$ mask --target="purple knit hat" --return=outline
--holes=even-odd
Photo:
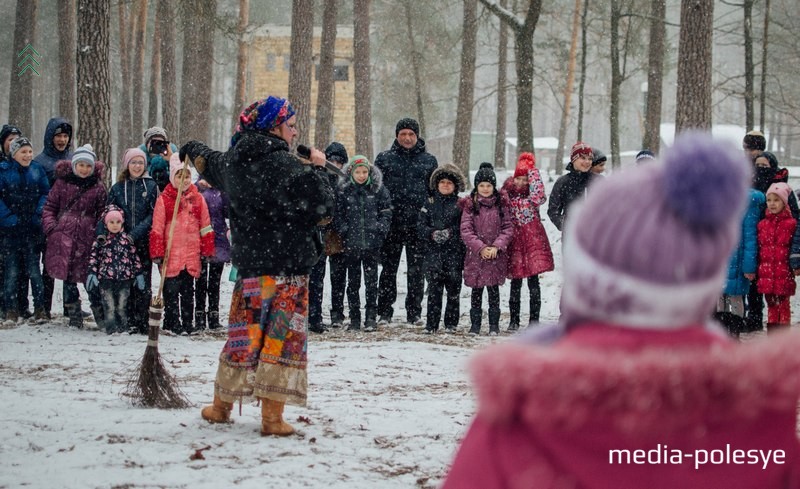
[[[679,136],[660,164],[638,166],[597,183],[589,192],[585,200],[573,209],[565,231],[564,280],[561,303],[562,321],[568,327],[584,321],[600,322],[628,327],[648,329],[671,329],[707,323],[722,289],[725,269],[734,246],[738,241],[750,177],[750,165],[739,151],[702,133],[690,132]]]

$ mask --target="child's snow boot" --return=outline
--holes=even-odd
[[[69,319],[69,326],[81,329],[83,328],[83,317],[80,302],[73,303],[69,303],[64,305],[65,310]]]
[[[231,422],[230,418],[230,414],[233,408],[233,403],[223,401],[215,394],[212,405],[205,406],[201,411],[202,418],[211,423],[227,423]]]
[[[489,325],[490,336],[498,336],[499,330],[500,308],[491,306],[490,305],[488,313]]]
[[[507,331],[515,331],[519,329],[520,319],[520,312],[521,304],[519,296],[516,299],[512,297],[509,301],[510,319]]]
[[[474,336],[479,335],[480,331],[482,316],[482,309],[470,308],[470,317],[471,327],[469,331],[469,335]]]
[[[266,436],[270,435],[285,436],[291,435],[295,431],[293,427],[284,421],[282,416],[285,403],[271,400],[265,398],[261,398],[262,406],[262,422],[261,435]]]
[[[204,311],[195,311],[194,318],[195,316],[194,323],[195,328],[199,331],[202,331],[206,329],[206,315]]]
[[[219,321],[219,311],[209,311],[207,316],[208,320],[208,329],[215,330],[221,328],[221,325]]]

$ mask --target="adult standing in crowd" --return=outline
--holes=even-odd
[[[139,149],[143,151],[147,157],[147,172],[155,181],[160,192],[170,183],[170,172],[169,163],[171,155],[179,150],[177,146],[169,141],[166,131],[163,127],[154,126],[148,129],[144,133],[144,144],[140,145]]]
[[[340,327],[344,320],[344,313],[343,304],[347,273],[347,267],[341,238],[333,228],[332,223],[327,223],[320,226],[320,231],[323,235],[324,251],[318,262],[311,271],[309,287],[309,331],[316,333],[324,333],[325,329],[322,322],[322,307],[326,261],[330,263],[331,301],[331,326]],[[341,143],[334,141],[325,149],[326,159],[341,168],[350,161],[345,147]],[[336,189],[338,176],[331,173],[328,177],[332,187]]]
[[[421,314],[424,291],[424,272],[423,268],[425,241],[419,237],[416,229],[419,212],[429,195],[428,185],[431,175],[438,165],[437,159],[426,150],[425,141],[419,135],[419,123],[411,118],[402,118],[396,125],[396,138],[389,150],[381,152],[375,159],[375,166],[382,172],[384,184],[389,191],[392,203],[392,224],[381,250],[381,262],[382,268],[379,280],[378,311],[380,324],[385,324],[392,320],[394,303],[397,297],[397,275],[403,247],[406,251],[407,273],[407,295],[405,305],[408,323],[420,326],[424,324]]]
[[[141,289],[132,283],[127,308],[128,328],[131,333],[147,334],[148,325],[148,313],[151,296],[152,263],[149,252],[149,237],[155,204],[159,194],[156,182],[146,170],[146,155],[140,148],[130,148],[125,151],[117,181],[110,189],[107,203],[117,206],[122,212],[124,219],[123,224],[125,232],[133,239],[137,254],[142,264],[145,287]],[[99,221],[98,228],[105,232],[104,222]]]
[[[215,383],[213,404],[202,409],[201,416],[211,423],[229,422],[234,400],[252,396],[259,398],[262,406],[262,435],[290,435],[295,431],[283,418],[284,403],[305,406],[307,398],[307,319],[309,274],[323,252],[317,225],[332,216],[334,204],[333,191],[324,170],[325,154],[312,147],[309,165],[289,152],[297,133],[295,111],[286,99],[272,96],[252,103],[239,115],[239,124],[227,152],[214,151],[198,141],[190,141],[181,148],[180,155],[189,157],[203,178],[229,195],[232,254],[232,263],[238,270],[229,317],[228,340],[221,354]]]
[[[42,152],[35,157],[34,161],[44,169],[47,175],[49,187],[53,188],[56,178],[56,165],[58,161],[71,159],[72,153],[71,148],[72,144],[73,128],[71,124],[66,118],[58,116],[50,119],[45,130]],[[44,286],[44,304],[45,312],[49,316],[51,311],[54,286],[54,280],[44,264],[46,253],[46,241],[42,250],[42,278]],[[64,310],[65,316],[67,312],[65,306]]]

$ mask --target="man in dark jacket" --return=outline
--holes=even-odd
[[[66,118],[60,117],[53,117],[48,122],[45,132],[42,152],[35,157],[33,161],[45,170],[50,188],[54,185],[56,179],[55,168],[58,161],[71,159],[72,155],[71,147],[73,131],[72,126]],[[50,315],[54,285],[54,280],[43,265],[42,270],[42,278],[44,286],[44,306],[46,314]],[[43,247],[41,255],[43,259],[46,255],[46,247]]]
[[[391,320],[393,313],[393,306],[397,296],[397,274],[402,251],[405,246],[407,261],[407,295],[405,304],[408,323],[419,325],[425,324],[421,318],[422,299],[424,294],[424,281],[423,262],[425,245],[416,232],[418,215],[429,194],[427,186],[434,169],[438,166],[436,158],[426,151],[425,142],[419,135],[419,123],[410,117],[399,120],[396,126],[396,138],[391,148],[379,154],[375,160],[375,165],[383,174],[384,184],[389,191],[392,201],[392,225],[381,250],[381,259],[382,269],[379,281],[378,312],[380,317],[379,324],[386,324]]]
[[[574,201],[581,199],[585,196],[594,175],[591,171],[593,156],[592,148],[583,142],[577,142],[571,147],[570,162],[565,169],[569,171],[557,179],[551,192],[547,213],[550,219],[559,230],[563,231],[565,222],[570,207]]]
[[[248,395],[262,400],[262,434],[286,436],[295,430],[282,419],[284,403],[305,406],[307,397],[307,299],[309,274],[323,250],[317,227],[319,223],[331,218],[334,204],[333,192],[324,170],[325,154],[312,148],[309,164],[305,164],[288,151],[296,135],[294,110],[285,99],[271,96],[247,106],[239,118],[240,123],[226,153],[215,151],[193,140],[180,149],[180,157],[188,156],[204,179],[228,194],[230,200],[231,258],[239,273],[234,290],[228,328],[229,338],[221,354],[215,385],[214,403],[202,410],[201,416],[209,422],[227,422],[235,400]]]

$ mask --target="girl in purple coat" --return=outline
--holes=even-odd
[[[207,181],[200,179],[196,184],[199,191],[206,202],[208,208],[215,237],[215,255],[203,260],[201,264],[201,275],[195,282],[195,327],[200,330],[204,329],[207,323],[210,330],[221,328],[219,321],[219,309],[220,283],[225,263],[230,262],[230,243],[227,236],[228,232],[228,226],[227,222],[229,206],[229,199],[225,193],[211,186]],[[208,300],[208,308],[206,312],[206,296]]]
[[[43,212],[43,228],[47,242],[45,261],[45,267],[50,277],[63,281],[64,291],[63,299],[70,326],[82,328],[84,322],[77,283],[86,283],[88,272],[89,257],[95,234],[96,225],[104,210],[107,196],[101,177],[103,170],[102,162],[97,161],[91,146],[87,144],[77,149],[70,160],[59,161],[56,165],[56,180],[47,198]],[[87,291],[96,323],[100,325],[104,318],[99,290]]]
[[[507,249],[513,236],[513,227],[510,210],[496,188],[496,177],[491,164],[482,162],[474,180],[474,187],[470,195],[461,201],[462,213],[460,232],[467,249],[464,265],[464,283],[472,289],[470,315],[471,327],[469,334],[473,336],[479,334],[481,325],[483,288],[487,287],[490,336],[496,336],[499,331],[500,303],[498,287],[504,283],[507,271],[508,259]]]

